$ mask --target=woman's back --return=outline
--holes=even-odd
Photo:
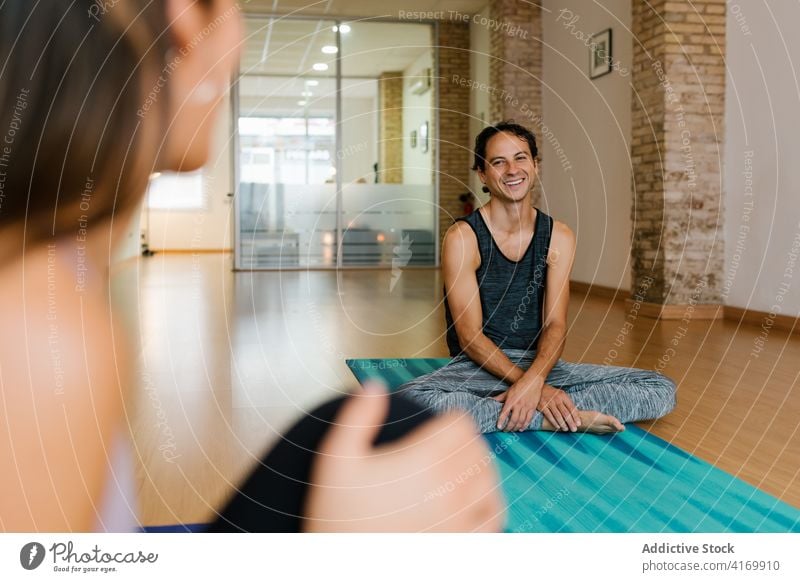
[[[89,265],[88,258],[80,264],[75,259],[88,249],[78,241],[66,239],[26,249],[25,255],[0,265],[0,309],[4,332],[0,338],[0,389],[2,393],[0,420],[4,425],[0,431],[0,512],[3,530],[12,531],[86,531],[121,521],[101,514],[104,506],[120,507],[106,492],[113,481],[111,466],[126,454],[120,444],[123,394],[129,367],[127,351],[122,344],[124,334],[114,332],[108,306],[105,275],[91,268],[77,270],[76,264]],[[119,475],[124,490],[128,476]],[[130,474],[130,470],[119,468],[117,472]],[[15,244],[5,236],[2,242]]]

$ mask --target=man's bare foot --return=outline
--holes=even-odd
[[[581,424],[576,431],[581,432],[586,432],[596,434],[606,434],[620,432],[625,430],[624,425],[617,419],[611,415],[607,415],[597,411],[591,411],[579,410],[578,413],[581,420]],[[542,423],[542,429],[550,431],[562,432],[560,428],[553,426],[545,417]]]

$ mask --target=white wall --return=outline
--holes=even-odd
[[[418,95],[413,93],[411,89],[413,82],[423,75],[426,69],[432,69],[433,65],[431,51],[426,50],[416,61],[403,71],[403,179],[403,184],[431,184],[433,176],[433,153],[435,149],[432,142],[434,122],[432,104],[432,95],[433,89]],[[420,126],[427,121],[429,125],[429,147],[427,152],[423,153],[421,142],[418,135],[417,147],[412,148],[410,144],[410,136],[412,131],[419,131]]]
[[[189,211],[179,210],[150,210],[149,229],[149,245],[152,250],[229,250],[233,248],[232,235],[232,198],[227,197],[231,187],[230,147],[232,146],[231,135],[231,113],[229,100],[228,97],[220,107],[220,116],[214,133],[210,158],[204,172],[204,184],[206,188],[207,205],[204,210]]]
[[[377,128],[378,121],[377,80],[363,81],[374,86],[374,97],[349,97],[345,91],[342,101],[343,128],[342,137],[342,150],[338,153],[343,163],[343,182],[348,183],[364,178],[369,184],[374,182],[374,165],[378,160],[378,151]]]
[[[479,86],[489,86],[489,78],[490,29],[486,26],[475,23],[474,18],[470,24],[470,78]],[[489,120],[489,107],[490,103],[488,91],[471,90],[470,95],[470,140],[469,147],[473,149],[475,139],[478,134],[486,125]],[[485,202],[489,197],[481,191],[482,183],[475,172],[471,172],[470,188],[481,202]],[[489,21],[489,9],[487,5],[479,14],[479,22]],[[450,81],[442,79],[442,84],[446,85]]]
[[[796,68],[800,58],[800,40],[794,31],[800,19],[800,4],[779,2],[755,6],[746,2],[728,3],[727,30],[726,142],[724,156],[726,267],[723,285],[727,305],[793,316],[800,315],[800,210],[800,116],[800,87]]]
[[[609,0],[600,5],[590,0],[561,1],[544,0],[542,15],[545,48],[543,63],[545,85],[543,95],[543,123],[552,133],[539,129],[537,139],[543,164],[544,211],[565,222],[576,232],[578,245],[572,279],[625,290],[630,289],[630,252],[632,191],[630,162],[632,41],[631,27],[631,0]],[[612,28],[612,58],[622,68],[592,81],[588,74],[589,50],[584,39],[607,28]],[[565,27],[566,22],[577,16],[570,29]],[[556,151],[559,146],[565,152],[562,160]],[[561,9],[569,9],[573,16],[563,13]]]

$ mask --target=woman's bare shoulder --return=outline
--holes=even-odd
[[[0,438],[0,472],[10,477],[0,483],[0,511],[5,529],[14,531],[35,530],[87,530],[94,526],[94,512],[108,469],[103,459],[118,426],[122,408],[118,369],[122,363],[115,356],[111,319],[102,294],[95,285],[76,289],[76,273],[68,261],[60,260],[45,248],[31,250],[18,260],[7,262],[0,267],[0,315],[4,323],[4,333],[0,335],[0,385],[8,428]]]

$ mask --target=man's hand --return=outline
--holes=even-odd
[[[504,403],[498,419],[497,428],[507,432],[524,430],[530,425],[540,400],[544,383],[540,376],[533,379],[527,379],[516,382],[506,392],[494,398]]]
[[[562,390],[546,384],[544,384],[542,390],[541,396],[537,408],[552,425],[559,428],[564,431],[576,432],[581,423],[580,417],[577,409],[568,394]]]
[[[546,384],[542,384],[540,397],[535,409],[540,411],[553,426],[565,431],[575,432],[582,425],[577,409],[569,396],[562,390]],[[492,398],[507,404],[511,389]],[[497,427],[502,429],[502,425],[505,421],[503,414],[506,410],[505,406],[501,412]],[[529,426],[533,416],[531,412],[530,418],[526,417],[523,427],[515,430],[523,430]],[[505,430],[513,430],[510,423]]]

